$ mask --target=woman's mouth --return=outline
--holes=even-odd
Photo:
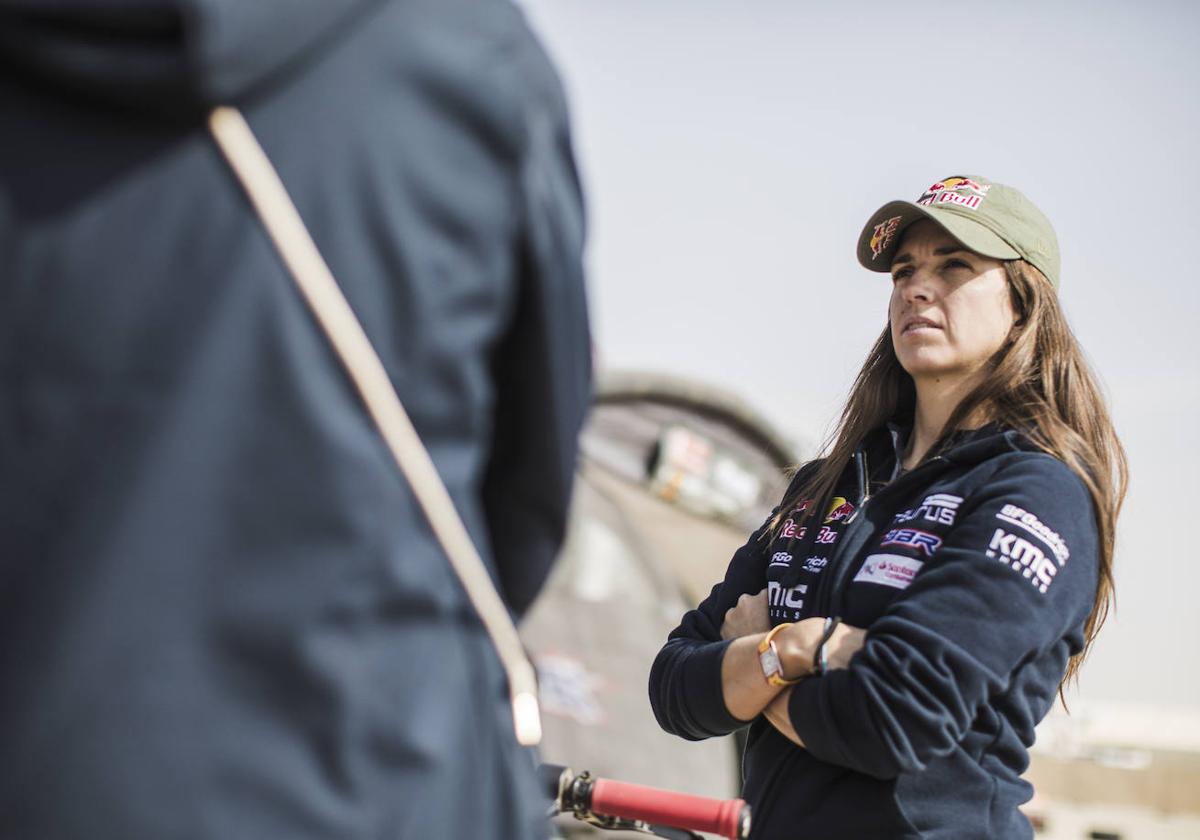
[[[928,331],[941,330],[940,326],[930,319],[918,317],[907,320],[903,326],[902,335],[910,335]]]

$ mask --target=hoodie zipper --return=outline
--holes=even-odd
[[[829,608],[831,604],[834,591],[840,586],[843,573],[845,547],[853,536],[863,529],[862,523],[868,520],[862,515],[865,505],[870,500],[867,460],[864,450],[860,448],[853,455],[857,480],[857,503],[854,511],[848,519],[846,528],[833,552],[827,567],[826,580],[827,585],[823,587],[818,604],[818,616],[830,616]]]
[[[819,615],[832,617],[840,614],[846,577],[854,559],[876,530],[864,511],[866,505],[872,498],[869,492],[867,461],[862,449],[855,452],[855,463],[859,486],[859,502],[837,544],[827,568],[828,576],[819,604]],[[949,463],[944,456],[935,456],[912,471],[893,481],[881,490],[881,494],[894,495],[897,488],[911,483],[914,476],[923,476],[933,465]]]

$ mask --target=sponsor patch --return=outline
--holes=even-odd
[[[798,584],[792,587],[785,588],[777,581],[768,581],[767,587],[768,593],[768,615],[772,618],[797,618],[804,604],[803,596],[807,591],[807,584]]]
[[[779,537],[787,539],[803,539],[807,532],[808,526],[798,525],[798,521],[803,513],[807,510],[812,500],[806,499],[799,502],[782,525]],[[843,497],[838,496],[832,499],[829,511],[824,521],[828,523],[846,520],[854,514],[856,508]],[[833,544],[838,539],[838,532],[824,524],[820,530],[815,541],[821,544]]]
[[[802,567],[803,571],[814,573],[819,573],[828,565],[828,558],[817,556],[813,556],[806,559]]]
[[[769,565],[773,567],[788,567],[793,559],[791,554],[787,552],[775,552],[772,557]]]
[[[872,260],[876,259],[887,249],[894,237],[902,216],[896,216],[885,220],[875,226],[870,241],[870,245],[872,253]]]
[[[898,523],[908,522],[917,519],[938,524],[953,525],[958,507],[963,501],[962,497],[950,494],[939,493],[927,496],[918,507],[895,514],[894,521]]]
[[[908,528],[899,528],[888,531],[881,542],[881,546],[895,545],[908,547],[922,552],[927,556],[932,556],[941,546],[943,540],[935,535],[921,530]]]
[[[854,515],[856,507],[843,497],[837,496],[832,499],[830,508],[824,522],[829,523],[838,521],[847,520]]]
[[[1037,537],[1052,551],[1060,567],[1065,565],[1070,555],[1069,549],[1061,536],[1043,523],[1037,516],[1016,505],[1006,504],[996,516],[996,518],[1007,523],[1018,526],[1027,532]]]
[[[1009,565],[1013,571],[1019,572],[1041,593],[1046,593],[1056,574],[1057,568],[1054,562],[1038,547],[1027,540],[1010,533],[1002,528],[997,528],[986,552],[987,556]]]
[[[948,203],[973,209],[977,209],[990,191],[991,184],[981,184],[968,178],[956,177],[933,183],[915,202],[923,206]]]
[[[830,545],[836,542],[840,533],[827,525],[823,525],[818,533],[816,540],[818,544]]]
[[[924,566],[924,561],[900,555],[890,554],[874,554],[867,557],[862,566],[854,578],[853,582],[875,583],[903,590],[909,586],[917,573]]]
[[[784,521],[780,534],[781,538],[794,539],[802,539],[807,531],[807,526],[798,526],[793,518],[789,518]]]

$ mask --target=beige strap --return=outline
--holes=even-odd
[[[431,525],[498,652],[508,676],[517,741],[529,747],[540,742],[541,734],[534,669],[526,656],[515,627],[433,463],[403,407],[383,365],[306,228],[275,169],[238,109],[220,106],[210,114],[209,129],[244,188],[287,267],[345,367]]]

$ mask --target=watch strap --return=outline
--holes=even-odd
[[[772,628],[760,642],[758,646],[759,660],[766,680],[771,686],[782,687],[793,685],[799,682],[803,678],[787,679],[782,675],[782,664],[777,647],[774,640],[776,635],[785,628],[791,626],[791,622],[784,622]]]

